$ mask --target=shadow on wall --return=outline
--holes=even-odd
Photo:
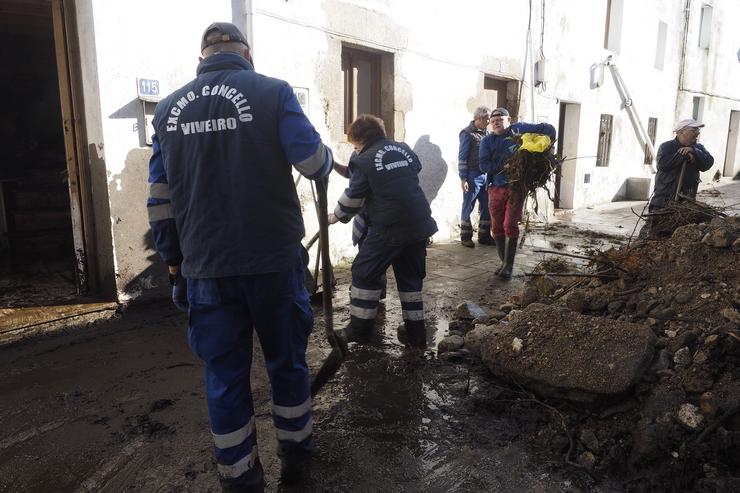
[[[114,238],[116,249],[118,288],[134,299],[147,299],[151,297],[167,296],[168,284],[166,266],[154,249],[154,242],[149,228],[146,204],[148,193],[148,166],[151,150],[147,148],[134,148],[128,152],[122,172],[113,176],[109,188],[111,200],[111,214],[114,224]]]
[[[419,158],[422,164],[422,169],[419,175],[420,185],[430,205],[436,197],[447,176],[448,165],[442,157],[441,148],[430,141],[429,135],[422,135],[414,145],[413,150]]]
[[[126,284],[123,290],[127,294],[138,301],[145,301],[151,299],[167,298],[170,294],[166,265],[155,249],[154,242],[151,230],[148,230],[142,238],[141,247],[141,251],[149,253],[146,259],[148,265],[144,270],[139,273]]]

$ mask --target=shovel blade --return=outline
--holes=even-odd
[[[335,333],[331,341],[333,346],[331,351],[316,374],[311,384],[311,396],[314,397],[329,380],[334,376],[341,366],[346,358],[348,351],[348,347],[346,341]]]
[[[315,376],[311,384],[311,396],[314,397],[329,380],[334,376],[341,366],[346,356],[339,350],[335,348],[331,352]]]

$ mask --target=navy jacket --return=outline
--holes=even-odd
[[[479,154],[481,170],[487,174],[487,183],[491,186],[502,187],[508,185],[508,180],[503,172],[503,168],[507,159],[513,155],[519,149],[513,139],[514,134],[534,133],[548,135],[553,141],[556,136],[555,128],[551,125],[547,123],[534,124],[519,122],[510,125],[502,135],[498,135],[491,133],[484,137],[481,143]]]
[[[302,111],[292,89],[286,82],[257,74],[246,60],[237,54],[223,53],[210,56],[199,64],[196,78],[157,104],[154,120],[153,154],[150,161],[150,195],[147,203],[150,222],[157,250],[169,265],[181,264],[184,278],[211,278],[285,271],[293,268],[304,230],[300,205],[294,185],[291,165],[308,178],[314,179],[328,175],[333,161],[331,151],[322,144],[319,136]]]
[[[479,153],[480,143],[487,133],[486,129],[480,129],[476,126],[474,121],[471,121],[469,125],[460,131],[459,138],[458,172],[461,179],[466,179],[470,176],[476,177],[482,174],[479,163]]]
[[[695,195],[700,180],[700,171],[707,171],[712,167],[714,160],[704,146],[698,143],[692,144],[694,163],[690,162],[688,157],[678,153],[679,149],[684,146],[675,138],[660,145],[657,154],[657,168],[653,196],[650,202],[650,210],[663,207],[667,201],[675,196],[683,163],[687,164],[681,187],[681,192],[688,195]]]
[[[425,239],[433,235],[437,230],[437,225],[432,217],[429,205],[419,184],[418,175],[421,169],[421,164],[416,154],[407,145],[384,138],[380,138],[369,143],[356,155],[351,158],[349,164],[351,175],[349,186],[340,198],[334,212],[340,221],[346,223],[363,208],[370,221],[370,229],[384,235],[388,244],[403,244]]]

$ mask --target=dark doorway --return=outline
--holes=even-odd
[[[517,80],[507,79],[485,75],[483,83],[484,93],[484,101],[487,106],[492,109],[500,107],[506,108],[512,116],[513,121],[518,113],[518,102],[517,98],[519,83]]]
[[[74,299],[77,294],[77,285],[67,162],[57,68],[51,0],[0,1],[0,52],[3,62],[0,66],[0,90],[4,96],[0,112],[0,144],[3,154],[0,164],[0,288],[0,308],[35,306]]]

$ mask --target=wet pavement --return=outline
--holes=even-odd
[[[619,478],[595,477],[565,464],[542,424],[557,421],[557,416],[533,399],[520,399],[517,390],[493,379],[485,368],[471,360],[449,361],[436,357],[436,344],[445,334],[454,308],[465,299],[493,308],[521,289],[524,278],[545,256],[538,249],[582,252],[626,241],[637,219],[625,204],[637,210],[640,204],[618,203],[590,210],[561,214],[548,224],[533,225],[526,234],[512,282],[498,280],[491,271],[499,264],[495,247],[464,248],[456,242],[429,246],[424,294],[429,346],[425,353],[408,351],[397,341],[396,328],[402,323],[400,305],[390,274],[388,296],[379,315],[376,339],[368,346],[355,346],[336,378],[329,382],[315,400],[315,431],[318,449],[309,481],[297,489],[279,485],[267,379],[258,353],[252,377],[260,454],[268,480],[268,491],[530,492],[621,491]],[[77,491],[218,491],[203,391],[203,371],[186,344],[186,317],[164,300],[131,305],[120,317],[67,325],[66,330],[0,348],[0,492]],[[349,271],[341,268],[336,270],[335,328],[348,322]],[[316,306],[316,323],[309,347],[309,364],[314,372],[328,352],[320,309]],[[722,195],[709,198],[731,204],[740,194],[740,182],[719,186]]]

